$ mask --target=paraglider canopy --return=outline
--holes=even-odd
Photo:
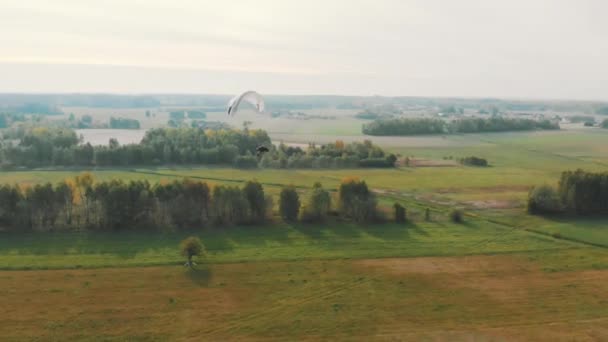
[[[229,101],[227,111],[228,115],[235,115],[239,108],[239,107],[243,101],[247,102],[253,105],[258,112],[263,112],[265,107],[264,99],[260,94],[254,91],[248,91],[236,96]]]

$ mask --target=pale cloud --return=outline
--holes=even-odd
[[[425,0],[403,1],[392,0],[224,1],[184,1],[138,0],[70,1],[0,0],[0,91],[211,92],[215,93],[236,92],[247,86],[275,93],[326,93],[447,96],[485,96],[607,99],[603,89],[608,88],[608,25],[602,16],[608,8],[604,1],[550,0]],[[155,79],[154,83],[138,81],[137,77]],[[47,78],[30,83],[42,74]]]

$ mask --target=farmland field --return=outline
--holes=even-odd
[[[238,184],[256,178],[275,199],[282,186],[293,184],[303,196],[317,180],[334,193],[344,177],[358,176],[373,189],[383,210],[388,211],[395,201],[405,204],[411,222],[403,226],[391,223],[363,226],[334,219],[322,226],[278,223],[222,229],[208,228],[191,232],[144,233],[136,231],[108,232],[2,233],[0,241],[0,287],[2,291],[0,333],[6,340],[261,340],[515,340],[608,340],[608,303],[605,295],[608,278],[608,221],[602,218],[584,219],[575,217],[549,218],[530,216],[524,211],[527,192],[534,184],[556,184],[561,172],[568,169],[605,170],[608,163],[608,135],[604,131],[575,129],[561,131],[440,136],[370,138],[390,151],[419,161],[414,168],[376,169],[283,170],[277,169],[241,170],[223,167],[96,168],[90,171],[97,180],[147,180],[151,182],[188,178],[215,184]],[[24,186],[74,177],[85,170],[71,168],[0,172],[0,183],[18,183]],[[292,143],[322,142],[335,140],[358,141],[365,137],[350,132],[334,135],[299,127],[299,132],[270,132],[274,140]],[[181,239],[194,234],[204,241],[209,253],[194,271],[186,271],[177,247]],[[490,168],[464,167],[454,160],[471,155],[488,158]],[[453,224],[446,215],[454,206],[466,210],[465,224]],[[430,208],[431,220],[423,220],[424,209]]]
[[[568,250],[548,255],[531,253],[485,256],[384,259],[281,261],[262,261],[232,264],[209,264],[189,272],[179,266],[40,271],[3,271],[0,276],[3,293],[2,319],[0,332],[5,340],[41,339],[118,340],[272,340],[367,339],[390,340],[397,339],[420,340],[602,340],[608,338],[608,306],[604,295],[608,272],[591,267],[592,260],[580,261],[580,256],[607,259],[606,255],[590,251]],[[575,269],[552,271],[558,254],[561,263],[577,262]]]
[[[36,1],[0,0],[1,50],[0,61],[0,342],[156,342],[411,341],[415,342],[608,341],[608,91],[606,1],[456,1],[390,0],[368,1]]]
[[[228,231],[209,230],[200,234],[209,251],[208,261],[214,263],[239,262],[262,260],[297,260],[316,259],[431,256],[508,253],[580,247],[576,244],[564,241],[556,243],[553,238],[479,220],[471,220],[465,225],[450,224],[438,214],[434,222],[423,222],[402,226],[390,224],[366,227],[351,224],[337,223],[320,228],[308,225],[234,228]],[[178,264],[182,259],[175,249],[179,242],[189,233],[142,234],[136,232],[126,233],[70,233],[5,235],[0,243],[0,264],[5,269],[29,269],[167,265]]]

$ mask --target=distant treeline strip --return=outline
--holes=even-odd
[[[438,134],[467,133],[497,132],[514,131],[539,130],[556,130],[560,128],[558,123],[547,120],[536,120],[520,118],[493,117],[491,118],[464,118],[451,121],[445,121],[441,119],[425,118],[406,118],[382,120],[376,120],[361,127],[364,134],[380,136],[396,136]]]
[[[305,149],[283,145],[275,147],[264,130],[207,130],[196,128],[155,129],[147,131],[141,142],[136,144],[120,145],[116,139],[110,139],[109,144],[105,146],[93,146],[89,143],[83,144],[73,129],[39,127],[17,132],[5,131],[0,147],[0,156],[4,170],[16,167],[80,166],[151,166],[180,164],[185,165],[232,165],[239,168],[256,168],[260,166],[268,168],[342,168],[373,167],[393,167],[396,160],[395,155],[388,155],[379,147],[368,141],[346,144],[341,141],[320,146],[312,145]],[[261,145],[269,147],[270,151],[262,156],[256,156],[256,148]]]

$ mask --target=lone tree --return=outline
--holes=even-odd
[[[191,268],[195,265],[191,258],[194,256],[203,256],[205,253],[205,249],[203,244],[198,237],[191,236],[183,240],[180,244],[180,251],[183,256],[187,257],[187,261],[185,266]]]
[[[457,223],[459,224],[464,222],[464,214],[462,210],[458,209],[453,209],[450,213],[449,215],[452,222]]]
[[[294,187],[295,186],[289,186],[282,189],[280,195],[280,213],[283,219],[289,222],[297,220],[300,207],[300,203],[299,196]]]
[[[398,203],[394,203],[394,208],[395,222],[398,223],[402,223],[406,222],[406,209],[402,205]]]

